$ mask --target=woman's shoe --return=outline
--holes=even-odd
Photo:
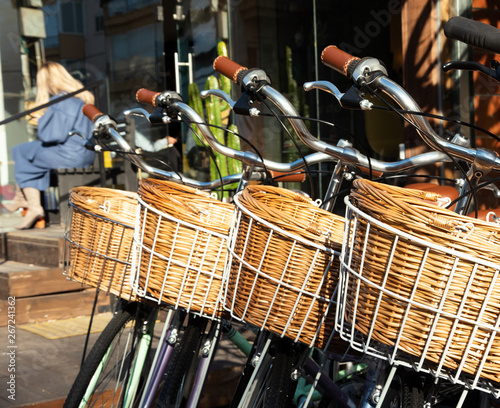
[[[28,187],[23,189],[23,193],[27,200],[27,206],[28,210],[21,224],[15,227],[17,229],[30,229],[35,225],[37,221],[44,218],[45,214],[43,207],[41,206],[41,202],[40,191],[34,188]]]
[[[13,212],[22,208],[28,207],[28,203],[22,191],[19,187],[20,186],[16,186],[16,191],[15,195],[13,199],[10,203],[3,203],[4,208],[6,208],[9,212]]]
[[[46,228],[46,221],[45,217],[42,217],[37,220],[34,225],[33,228],[39,229],[43,229]],[[28,211],[28,209],[23,207],[22,216],[25,217]]]
[[[20,230],[25,229],[30,229],[34,227],[41,228],[45,228],[45,217],[43,207],[41,212],[28,210],[27,215],[23,218],[23,222],[19,225],[15,226],[15,228]]]

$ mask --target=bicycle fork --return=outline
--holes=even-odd
[[[156,354],[152,369],[150,372],[145,392],[140,404],[140,408],[151,408],[155,401],[163,373],[165,372],[173,354],[174,348],[178,343],[183,341],[182,337],[179,339],[181,328],[186,318],[187,312],[177,310],[174,314],[170,322],[170,313],[167,318],[164,330],[161,337],[158,350]],[[195,371],[193,383],[186,406],[187,408],[196,407],[198,404],[210,364],[213,359],[215,351],[220,335],[220,322],[213,322],[207,334],[202,336],[200,349],[200,360],[197,367],[191,367]],[[208,320],[201,322],[204,332]],[[192,382],[188,379],[188,383]]]
[[[381,408],[388,390],[391,384],[398,367],[397,365],[392,365],[386,378],[387,368],[387,363],[383,360],[377,360],[375,367],[371,371],[372,375],[367,382],[368,385],[363,395],[364,395],[361,407],[364,408],[374,408],[372,407]],[[385,377],[385,383],[384,384],[384,376]]]
[[[219,320],[218,322],[213,322],[207,335],[202,339],[201,352],[201,360],[196,370],[196,374],[193,385],[186,408],[193,408],[197,407],[209,368],[214,356],[216,348],[221,332],[221,324]]]
[[[169,346],[168,340],[172,334],[173,310],[169,310],[162,333],[160,338],[158,351],[156,352],[152,367],[149,374],[144,392],[141,400],[139,406],[145,408],[149,408],[154,401],[155,395],[161,380],[161,373],[164,372],[166,365],[170,358],[173,348]]]
[[[143,332],[137,348],[137,357],[132,368],[130,378],[127,384],[126,392],[123,407],[127,407],[131,406],[137,393],[138,388],[147,354],[150,348],[157,316],[158,314],[158,309],[154,308],[148,315],[143,323],[143,327],[138,329]]]

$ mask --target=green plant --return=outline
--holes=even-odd
[[[195,82],[189,85],[189,105],[193,108],[205,119],[216,139],[221,143],[236,150],[240,150],[240,141],[238,136],[236,136],[238,130],[235,124],[229,124],[230,110],[229,105],[225,102],[214,96],[210,96],[202,100],[198,86]],[[217,152],[212,151],[214,160],[211,160],[210,172],[212,180],[232,174],[238,173],[242,171],[242,167],[241,162],[227,157]],[[216,77],[212,75],[207,78],[205,85],[205,89],[220,89],[229,94],[231,90],[231,83],[229,79],[223,76]],[[218,54],[227,56],[227,50],[225,42],[221,41],[218,45]],[[205,141],[195,137],[196,144],[210,148]],[[231,189],[236,186],[228,186],[224,189]],[[193,126],[196,133],[198,131],[197,127]]]

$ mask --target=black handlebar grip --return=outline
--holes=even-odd
[[[490,25],[459,16],[451,18],[445,25],[444,32],[447,38],[458,40],[472,46],[484,49],[495,53],[500,54],[500,30],[497,28]]]
[[[351,55],[335,46],[332,45],[325,48],[321,55],[321,59],[324,64],[329,67],[346,76],[350,78],[352,76],[352,72],[360,59]]]
[[[218,56],[214,61],[213,66],[214,70],[227,77],[231,79],[238,84],[238,76],[241,72],[249,70],[245,67],[244,67],[237,63],[224,56]]]
[[[142,88],[137,91],[136,96],[136,100],[140,103],[148,104],[157,107],[156,101],[158,96],[161,95],[161,92],[157,92],[149,90]]]
[[[99,117],[103,116],[103,114],[95,105],[91,104],[85,104],[82,109],[82,113],[87,117],[94,123]]]

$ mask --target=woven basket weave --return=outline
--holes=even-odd
[[[209,318],[219,318],[222,312],[223,274],[227,256],[227,238],[233,221],[234,207],[210,197],[207,193],[172,182],[152,179],[141,180],[138,196],[140,210],[134,243],[137,248],[133,263],[136,272],[135,291],[139,296],[175,307],[181,307],[193,312],[197,312]]]
[[[500,338],[497,334],[500,321],[500,228],[494,224],[459,215],[435,205],[441,197],[437,194],[395,187],[364,180],[356,180],[349,199],[353,211],[348,212],[349,245],[343,258],[344,293],[345,311],[341,318],[354,325],[364,337],[365,346],[373,339],[420,358],[419,366],[438,374],[443,369],[452,369],[446,375],[460,376],[465,373],[500,382]],[[352,332],[347,337],[354,339]]]
[[[71,279],[127,299],[133,299],[129,277],[131,261],[131,253],[137,205],[136,193],[106,188],[94,187],[75,187],[70,192],[70,218],[69,229],[65,232],[64,273]]]
[[[285,189],[268,186],[249,186],[235,197],[237,217],[230,244],[231,267],[228,279],[225,306],[234,317],[256,326],[310,345],[325,346],[333,333],[336,302],[332,297],[336,288],[339,268],[338,257],[341,247],[344,224],[343,218],[318,208],[305,196]]]

